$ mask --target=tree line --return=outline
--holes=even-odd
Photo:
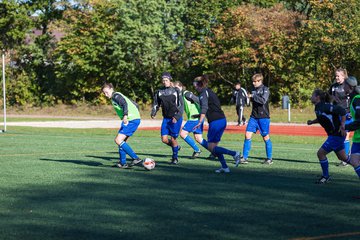
[[[303,106],[309,103],[311,92],[316,88],[327,89],[334,79],[334,70],[339,67],[346,68],[351,75],[358,76],[360,68],[360,1],[354,0],[203,0],[82,0],[77,1],[63,0],[1,0],[0,5],[0,47],[6,53],[7,63],[7,100],[10,105],[54,105],[59,103],[74,104],[81,102],[92,104],[103,104],[106,100],[101,94],[101,87],[104,82],[112,82],[117,90],[143,104],[151,103],[154,92],[161,84],[160,74],[165,71],[171,72],[174,78],[190,88],[195,77],[202,74],[208,74],[211,80],[210,85],[225,103],[227,103],[234,83],[239,82],[247,89],[251,90],[251,76],[255,73],[263,73],[267,85],[272,93],[270,101],[274,104],[279,104],[283,95],[288,95],[294,105]]]

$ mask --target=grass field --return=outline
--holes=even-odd
[[[139,131],[129,142],[141,157],[150,157],[156,160],[158,166],[150,173],[139,166],[127,171],[110,167],[119,157],[113,140],[116,130],[102,129],[82,130],[9,127],[8,132],[0,135],[0,197],[0,239],[185,239],[360,239],[359,219],[360,201],[351,197],[360,195],[359,180],[351,167],[341,168],[335,167],[336,160],[334,155],[330,155],[330,171],[333,181],[326,185],[317,185],[313,183],[320,174],[320,167],[316,159],[316,151],[325,138],[318,137],[273,136],[274,165],[264,166],[260,163],[265,154],[264,145],[259,136],[255,136],[249,164],[235,169],[231,158],[226,157],[233,173],[219,176],[213,172],[219,167],[219,162],[204,159],[209,154],[203,151],[202,158],[195,160],[188,159],[192,152],[181,140],[180,164],[176,166],[167,165],[172,150],[161,143],[158,132]],[[242,149],[243,134],[225,134],[221,145],[233,149]]]

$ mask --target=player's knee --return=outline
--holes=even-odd
[[[185,139],[188,135],[188,133],[183,131],[181,131],[180,134],[181,138]]]

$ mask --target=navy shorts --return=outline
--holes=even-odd
[[[355,154],[360,155],[360,143],[354,142],[352,144],[351,150],[351,154]]]
[[[200,126],[200,127],[194,130],[194,128],[199,122],[199,120],[188,120],[185,124],[182,129],[188,132],[191,132],[195,134],[201,134],[203,133],[203,129],[204,121]]]
[[[268,118],[259,118],[257,119],[250,117],[248,124],[246,128],[246,131],[256,133],[258,129],[260,133],[262,137],[264,137],[270,133],[270,119]]]
[[[222,136],[226,127],[227,123],[226,118],[222,118],[211,122],[209,124],[208,135],[207,133],[208,142],[215,143],[220,142]]]
[[[334,151],[335,153],[340,151],[344,149],[345,147],[344,143],[345,139],[345,137],[339,136],[328,136],[327,140],[325,141],[321,147],[322,148],[328,153]]]
[[[140,119],[135,119],[130,121],[125,125],[123,121],[121,125],[121,126],[118,132],[118,133],[123,134],[127,136],[132,136],[137,129],[140,124]]]
[[[181,118],[175,123],[172,122],[172,118],[164,118],[162,122],[161,129],[161,136],[168,135],[172,137],[177,138],[179,134],[182,125],[182,121],[183,119]]]

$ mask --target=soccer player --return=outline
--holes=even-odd
[[[349,77],[348,76],[347,70],[342,68],[338,68],[335,72],[335,78],[336,82],[331,85],[329,91],[328,91],[333,98],[335,106],[336,105],[338,105],[342,107],[346,110],[347,115],[346,116],[346,123],[351,123],[352,120],[349,108],[350,102],[351,101],[350,96],[346,88],[348,87],[345,80]],[[350,132],[347,132],[347,133],[346,137],[344,141],[346,154],[349,155],[350,147]],[[340,161],[340,163],[336,165],[338,166],[347,166],[347,162]]]
[[[353,120],[354,121],[345,125],[345,129],[351,131],[355,131],[353,136],[352,139],[351,153],[350,157],[350,161],[349,163],[353,166],[356,173],[359,177],[360,179],[360,86],[356,86],[354,91],[357,95],[354,96],[351,102],[350,106],[350,110]],[[353,77],[349,77],[346,81],[348,82],[349,81],[347,80],[352,78],[356,80],[357,79]]]
[[[192,132],[196,141],[201,144],[203,140],[202,134],[203,132],[203,123],[201,123],[200,127],[196,129],[193,128],[199,123],[200,105],[199,98],[191,92],[186,90],[186,89],[180,81],[174,81],[174,87],[177,87],[182,93],[183,100],[184,104],[184,110],[187,117],[187,120],[180,133],[180,135],[184,140],[194,151],[191,158],[195,159],[200,155],[201,151],[194,140],[189,135],[190,132]]]
[[[269,135],[270,123],[269,100],[270,92],[268,88],[263,83],[263,75],[258,73],[252,76],[252,82],[254,87],[254,91],[248,95],[252,102],[252,110],[251,115],[246,128],[244,144],[243,145],[243,155],[241,159],[235,163],[236,167],[240,164],[248,164],[248,159],[249,153],[251,149],[251,140],[253,133],[256,133],[258,129],[264,140],[267,158],[263,162],[263,164],[267,164],[269,165],[273,163],[272,158],[272,143]]]
[[[112,83],[105,83],[102,88],[102,90],[106,97],[110,98],[113,106],[117,114],[122,121],[121,126],[115,139],[115,142],[118,146],[119,152],[119,156],[120,160],[114,167],[125,169],[138,164],[142,162],[142,161],[131,148],[127,141],[134,133],[137,129],[140,123],[140,115],[137,104],[119,92],[115,92]],[[129,166],[126,162],[126,153],[133,159]]]
[[[182,124],[183,104],[183,100],[181,96],[180,89],[173,87],[171,74],[165,71],[162,75],[162,81],[163,87],[156,91],[155,95],[152,109],[151,114],[151,118],[155,118],[156,114],[160,107],[162,108],[163,121],[161,127],[161,138],[163,143],[171,147],[172,147],[172,159],[170,164],[178,164],[178,156],[179,146],[177,140]]]
[[[231,103],[235,103],[236,105],[236,110],[238,118],[238,126],[245,125],[246,123],[246,119],[244,115],[244,107],[249,104],[249,99],[246,90],[243,88],[242,88],[240,83],[236,83],[235,85],[235,89],[233,92],[231,100]]]
[[[339,159],[344,162],[349,161],[345,151],[344,140],[346,135],[345,126],[346,117],[346,113],[345,109],[338,105],[333,105],[331,102],[331,98],[328,93],[318,89],[316,89],[313,93],[311,97],[311,102],[315,105],[315,109],[316,119],[307,121],[307,124],[310,125],[318,123],[324,128],[328,136],[327,140],[323,144],[318,151],[317,154],[322,170],[322,177],[315,182],[321,184],[325,184],[330,180],[329,169],[329,165],[327,157],[326,157],[328,153],[334,151]]]
[[[231,155],[235,161],[239,161],[240,157],[240,152],[234,151],[218,146],[222,136],[227,124],[225,115],[221,108],[220,102],[216,94],[212,90],[207,87],[208,83],[208,77],[205,75],[194,78],[194,86],[196,90],[200,93],[199,97],[200,103],[200,118],[198,124],[194,128],[196,129],[200,127],[206,117],[209,123],[209,127],[207,136],[207,140],[203,139],[201,145],[217,156],[221,164],[221,168],[215,171],[217,173],[229,173],[230,171],[223,154]]]

